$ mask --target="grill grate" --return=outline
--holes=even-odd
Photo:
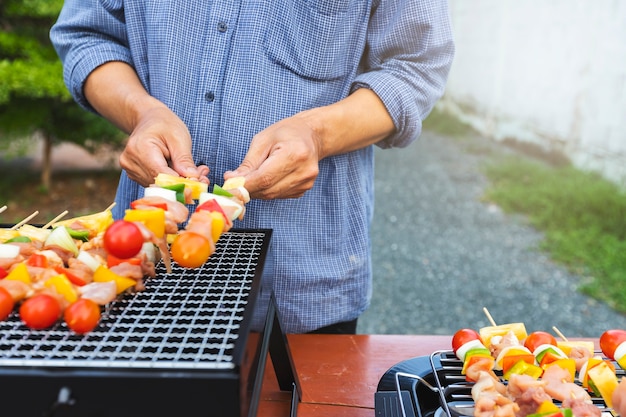
[[[171,274],[166,274],[162,263],[157,264],[157,277],[146,281],[146,290],[133,294],[127,294],[108,305],[97,328],[85,335],[75,335],[61,321],[50,329],[41,331],[31,330],[24,326],[15,311],[6,321],[0,322],[0,367],[73,367],[176,369],[233,369],[236,365],[234,359],[236,342],[249,320],[246,309],[255,281],[255,274],[259,273],[259,258],[263,256],[268,244],[268,231],[232,230],[222,235],[217,243],[216,251],[202,267],[197,269],[185,269],[173,263]]]
[[[463,363],[455,356],[453,351],[434,351],[430,356],[430,362],[438,392],[441,407],[446,416],[455,417],[474,416],[474,403],[471,394],[473,383],[465,381],[465,376],[461,374]],[[603,416],[612,417],[610,412],[603,399],[592,395],[592,401],[600,410]],[[617,375],[620,378],[624,377],[625,371],[614,363]],[[602,352],[595,352],[595,355],[602,356]],[[496,372],[500,377],[502,373]]]

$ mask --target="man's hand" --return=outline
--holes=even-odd
[[[224,179],[240,176],[245,176],[245,186],[252,198],[271,199],[300,197],[313,187],[319,171],[319,161],[328,156],[350,152],[373,144],[394,132],[395,128],[392,120],[383,104],[376,94],[366,89],[359,89],[346,98],[332,105],[307,110],[278,122],[255,135],[251,142],[248,152],[242,163],[236,170],[225,173]]]
[[[245,158],[237,170],[225,174],[226,179],[238,176],[246,176],[246,187],[252,198],[268,199],[283,198],[299,198],[307,191],[312,188],[318,173],[318,163],[320,159],[319,138],[314,130],[307,121],[306,115],[298,114],[278,122],[255,135]]]
[[[185,124],[172,112],[166,106],[157,106],[142,113],[135,128],[130,135],[126,146],[120,157],[120,165],[127,173],[129,177],[143,186],[147,186],[153,183],[156,176],[160,173],[196,178],[208,183],[206,176],[210,170],[204,165],[196,167],[191,154],[191,137]]]

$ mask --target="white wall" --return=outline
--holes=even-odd
[[[601,172],[608,179],[626,186],[626,0],[449,0],[457,50],[445,96],[441,104],[485,134],[497,140],[508,138],[531,142],[548,150],[561,150],[577,167]]]

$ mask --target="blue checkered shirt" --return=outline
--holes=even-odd
[[[212,1],[66,0],[60,16],[50,36],[63,62],[65,83],[79,104],[92,111],[82,92],[85,79],[98,66],[109,61],[123,61],[132,64],[149,93],[166,104],[186,123],[192,136],[195,162],[211,167],[210,182],[222,184],[224,171],[238,168],[254,135],[275,122],[303,110],[335,103],[357,88],[369,88],[382,99],[395,124],[396,133],[377,144],[382,148],[406,146],[421,134],[421,122],[443,92],[454,50],[446,0],[216,0]],[[305,332],[338,322],[354,320],[367,308],[371,297],[370,225],[373,215],[373,147],[322,159],[314,188],[298,199],[249,202],[244,221],[236,222],[235,227],[274,229],[265,267],[255,322],[257,328],[261,326],[269,295],[273,290],[286,332]],[[142,193],[142,188],[122,174],[116,199],[116,218]]]

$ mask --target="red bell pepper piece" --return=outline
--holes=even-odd
[[[120,258],[113,256],[115,255],[107,254],[107,267],[110,268],[125,262],[134,265],[141,265],[141,259],[136,257],[125,259]]]
[[[34,253],[27,259],[26,264],[29,266],[45,268],[49,267],[48,266],[48,261],[45,255],[36,253]]]
[[[69,281],[73,284],[79,286],[83,286],[87,284],[87,283],[84,279],[73,273],[68,269],[60,266],[55,266],[54,269],[57,273],[62,274],[64,274]]]
[[[2,279],[4,278],[9,274],[7,270],[1,267],[0,268],[0,279]]]
[[[217,201],[212,199],[213,200],[208,200],[203,203],[196,208],[196,211],[206,210],[207,211],[213,212],[217,212],[223,215],[225,219],[228,219],[224,211],[220,205]]]
[[[131,204],[130,205],[132,209],[137,209],[138,207],[145,206],[153,207],[162,209],[167,212],[167,204],[163,202],[164,203],[150,202],[142,202],[139,200],[138,200],[131,202]]]

